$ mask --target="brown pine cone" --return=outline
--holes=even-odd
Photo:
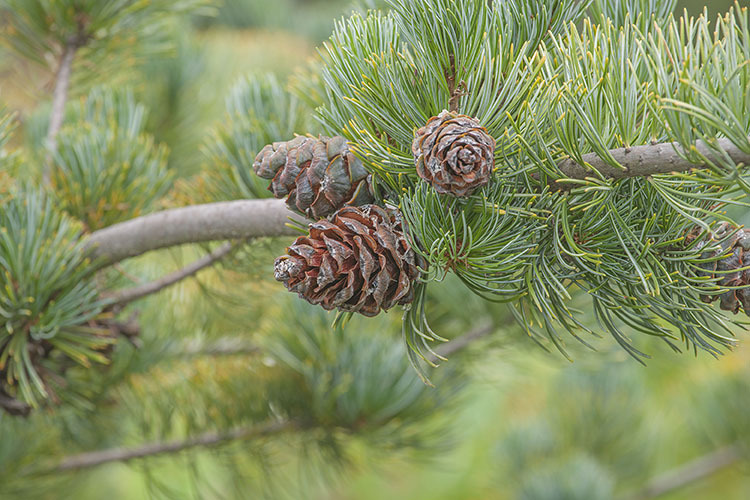
[[[404,235],[399,213],[392,215],[376,205],[367,205],[360,207],[343,207],[329,220],[322,220],[309,225],[309,235],[298,239],[287,251],[288,255],[279,257],[275,263],[275,279],[284,283],[287,288],[312,304],[320,305],[327,310],[337,308],[342,311],[358,312],[366,316],[375,316],[382,310],[387,310],[397,304],[408,304],[414,300],[414,284],[420,273],[418,267],[421,261],[410,247]]]
[[[374,202],[370,187],[370,177],[359,159],[354,156],[349,149],[345,138],[339,136],[330,138],[322,136],[318,138],[299,136],[289,141],[273,143],[264,147],[256,157],[253,167],[256,174],[262,178],[273,179],[269,188],[276,198],[287,197],[287,205],[313,219],[326,218],[343,206],[358,206]]]
[[[704,295],[700,298],[705,302],[709,303],[719,299],[721,309],[737,313],[742,309],[750,317],[750,287],[750,269],[744,271],[742,268],[750,266],[750,229],[738,229],[728,223],[722,223],[709,239],[699,243],[699,249],[723,239],[721,249],[711,250],[704,253],[700,258],[707,259],[714,258],[720,255],[729,255],[722,259],[708,262],[700,266],[705,270],[699,274],[718,280],[717,285],[721,287],[731,287],[734,288],[720,295]],[[692,235],[688,236],[688,242],[697,237],[698,229]],[[726,237],[731,231],[736,231],[730,237]],[[737,289],[736,287],[746,287]]]
[[[461,197],[468,196],[481,187],[489,183],[494,167],[494,159],[495,141],[475,118],[444,111],[436,117],[431,118],[425,126],[416,132],[412,148],[418,175],[433,186],[438,193]]]

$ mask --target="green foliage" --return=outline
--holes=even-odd
[[[0,107],[0,203],[11,187],[11,174],[15,174],[19,159],[17,154],[8,150],[7,146],[16,127],[17,123],[13,114],[7,113]]]
[[[167,151],[165,147],[155,144],[153,138],[144,132],[147,112],[142,105],[136,104],[132,92],[95,89],[85,99],[72,106],[68,123],[58,134],[58,149],[53,153],[52,184],[62,208],[85,224],[87,229],[92,231],[139,215],[150,208],[169,188],[171,179],[166,167]]]
[[[338,24],[327,48],[323,79],[328,90],[327,103],[318,111],[328,130],[345,135],[379,183],[384,196],[401,206],[413,244],[429,262],[428,280],[442,279],[446,272],[455,272],[470,289],[490,300],[513,301],[515,315],[532,337],[543,335],[565,354],[562,329],[585,343],[580,332],[596,333],[570,304],[577,289],[589,293],[600,328],[611,334],[633,357],[645,357],[630,341],[630,331],[659,336],[675,349],[680,339],[689,347],[716,353],[732,344],[731,321],[698,297],[721,291],[697,272],[705,259],[698,245],[684,243],[688,232],[697,226],[707,231],[718,221],[729,220],[723,209],[733,205],[748,206],[741,198],[748,192],[749,172],[720,153],[715,140],[724,136],[743,151],[749,151],[748,12],[736,6],[709,31],[707,19],[673,21],[655,2],[643,3],[642,28],[658,23],[642,33],[610,3],[596,3],[593,12],[610,18],[585,19],[580,29],[573,22],[586,11],[589,2],[501,2],[434,0],[416,3],[394,0],[389,14],[373,13],[365,18],[358,14]],[[414,130],[447,107],[477,118],[498,141],[495,182],[468,200],[444,199],[417,180],[411,149]],[[584,155],[594,153],[614,168],[624,168],[609,154],[611,149],[677,140],[696,164],[707,161],[694,147],[695,140],[705,140],[719,155],[707,169],[614,181],[594,170],[586,180],[569,180],[559,165],[568,158],[585,165]],[[423,305],[418,299],[405,317],[406,339],[413,348],[438,338],[424,323]]]
[[[485,1],[458,2],[443,0],[417,3],[393,1],[393,10],[387,14],[372,13],[364,19],[359,13],[338,24],[326,49],[326,64],[323,70],[323,80],[328,92],[326,105],[319,112],[328,131],[348,137],[373,174],[391,190],[398,192],[417,180],[410,148],[414,131],[443,110],[455,106],[462,112],[477,118],[499,142],[502,152],[504,131],[511,127],[509,117],[516,116],[529,98],[537,82],[541,60],[533,55],[538,45],[548,34],[547,30],[537,32],[541,26],[530,12],[535,12],[549,23],[550,33],[558,32],[570,21],[577,20],[586,4],[577,1],[549,2],[539,8],[535,2],[498,2],[489,8]]]
[[[584,454],[567,457],[556,463],[548,463],[536,469],[534,473],[526,476],[524,484],[519,488],[518,498],[522,500],[577,500],[587,498],[613,498],[614,480],[602,465]]]
[[[214,448],[186,450],[180,459],[191,465],[178,474],[187,473],[202,496],[210,496],[215,479],[229,473],[226,487],[232,490],[231,498],[254,496],[267,488],[269,497],[278,498],[290,485],[275,485],[272,474],[281,475],[286,465],[278,460],[283,456],[298,476],[311,467],[318,475],[332,465],[357,460],[365,448],[371,458],[383,452],[424,456],[449,442],[450,436],[446,429],[466,378],[457,371],[444,373],[440,392],[425,387],[405,360],[404,346],[396,336],[388,334],[391,325],[383,318],[373,321],[353,320],[350,331],[330,330],[330,316],[314,307],[281,297],[284,315],[271,322],[269,335],[263,339],[258,353],[237,353],[219,358],[211,352],[180,354],[178,348],[109,393],[107,400],[83,418],[80,413],[69,416],[70,438],[67,454],[88,450],[98,442],[127,442],[136,447],[143,441],[179,441],[208,432],[220,433],[274,423],[284,424],[283,439],[274,433],[238,443],[230,441]],[[52,460],[34,464],[12,465],[14,484],[0,483],[0,494],[9,494],[14,486],[29,484],[46,477],[45,471],[56,463]],[[15,458],[23,445],[15,440],[0,440],[0,466]],[[149,481],[153,496],[173,497],[160,487],[170,480],[156,476]],[[60,436],[50,436],[33,443],[41,449],[52,446]],[[158,458],[145,458],[140,465],[156,470],[162,463]],[[184,341],[171,339],[174,348]],[[66,413],[59,411],[57,425]],[[111,424],[115,422],[129,422],[128,426]],[[62,450],[53,450],[56,456],[62,456]]]
[[[218,7],[216,15],[198,19],[197,24],[201,27],[206,27],[217,24],[237,29],[244,28],[278,26],[287,21],[285,13],[291,10],[293,6],[298,7],[296,0],[255,1],[241,0],[223,0]]]
[[[701,415],[705,421],[711,422],[711,426],[705,428],[695,424],[692,429],[701,439],[701,447],[707,449],[714,449],[722,446],[735,445],[745,454],[750,451],[750,423],[746,417],[750,409],[750,404],[747,399],[738,396],[748,390],[748,371],[746,363],[733,368],[727,373],[722,373],[720,377],[702,383],[699,390],[688,403],[700,409]]]
[[[643,33],[649,31],[654,25],[654,21],[665,21],[674,11],[678,0],[594,0],[591,4],[590,15],[593,20],[608,19],[615,25],[619,27],[627,27],[634,23]]]
[[[194,39],[194,33],[185,26],[173,35],[176,47],[175,54],[149,58],[142,66],[144,78],[148,81],[148,85],[138,85],[136,98],[144,104],[149,110],[146,130],[153,135],[157,142],[165,144],[169,149],[169,169],[179,177],[191,175],[200,169],[202,159],[198,149],[205,136],[207,123],[211,123],[213,116],[213,106],[222,99],[202,89],[208,84],[202,79],[217,74],[209,65],[209,57],[204,47]]]
[[[91,263],[85,259],[79,229],[72,220],[58,211],[49,197],[35,190],[16,190],[0,207],[0,310],[2,325],[0,329],[0,392],[19,401],[35,406],[54,393],[61,380],[56,374],[61,375],[71,362],[90,367],[92,362],[106,363],[107,359],[100,351],[112,342],[107,329],[95,325],[103,306],[91,276]]]
[[[166,188],[165,152],[144,133],[145,112],[130,93],[99,90],[69,108],[53,170],[55,194],[16,190],[5,200],[0,179],[0,405],[63,399],[67,405],[14,420],[0,408],[0,497],[86,497],[110,486],[128,498],[146,494],[132,484],[148,483],[152,497],[245,498],[256,495],[310,497],[323,476],[329,497],[418,498],[517,496],[523,498],[608,498],[646,482],[651,473],[689,459],[704,435],[718,445],[747,441],[746,369],[728,379],[706,360],[668,360],[669,370],[624,371],[621,352],[598,355],[596,369],[554,369],[561,360],[512,344],[518,330],[580,358],[581,346],[565,344],[561,329],[600,349],[605,344],[580,333],[610,332],[632,355],[665,339],[677,349],[680,340],[715,353],[731,344],[732,323],[698,297],[722,292],[699,273],[709,248],[686,243],[686,234],[714,227],[744,205],[748,171],[725,158],[702,171],[614,181],[592,173],[588,180],[566,181],[559,162],[594,152],[614,166],[609,149],[676,140],[688,149],[697,139],[727,138],[745,151],[750,130],[747,11],[738,10],[717,22],[669,20],[672,2],[390,0],[392,11],[340,21],[333,39],[295,84],[295,99],[271,76],[241,80],[227,101],[227,117],[206,142],[206,190],[190,201],[266,196],[265,185],[250,174],[255,153],[267,143],[318,131],[311,108],[323,104],[318,115],[326,132],[346,135],[377,179],[380,196],[402,209],[415,249],[431,263],[403,323],[409,346],[429,352],[437,332],[453,338],[492,318],[498,334],[471,350],[478,381],[466,392],[463,355],[432,374],[437,388],[426,387],[404,361],[422,362],[396,338],[396,322],[388,315],[331,326],[330,314],[272,292],[270,264],[284,242],[264,239],[238,251],[218,272],[207,271],[139,304],[142,334],[131,344],[114,341],[87,262],[81,257],[80,226],[55,209],[63,206],[93,230],[150,209]],[[433,115],[450,106],[480,119],[498,142],[494,183],[465,201],[440,196],[416,177],[410,147],[414,131]],[[181,150],[173,166],[197,165],[195,111],[204,105],[196,77],[209,66],[191,48],[164,68],[158,59],[148,71],[148,97],[164,106],[149,127]],[[208,433],[263,427],[270,423],[289,424],[282,433],[182,452],[176,459],[136,459],[134,468],[103,468],[86,482],[81,474],[47,473],[66,454],[182,440]],[[115,37],[87,41],[73,78],[111,76],[101,61],[131,63],[122,54],[137,56],[159,48],[172,22],[167,1],[136,3],[155,11]],[[116,272],[121,282],[153,279],[189,261],[199,249],[191,247],[130,259],[96,279],[99,285]],[[311,0],[291,16],[280,12],[291,0],[266,13],[287,29],[323,2]],[[342,486],[323,474],[346,459],[364,465],[364,477],[351,467]],[[44,60],[53,62],[64,41],[36,32],[27,45],[47,43]],[[45,31],[77,27],[72,17],[59,20],[34,19]],[[51,0],[5,0],[23,12],[35,5],[57,9]],[[46,117],[23,124],[25,135],[45,137]],[[0,151],[6,146],[14,121],[1,118]],[[372,457],[383,450],[393,462],[372,472]],[[418,465],[395,452],[427,449]],[[501,328],[510,307],[523,328]],[[708,488],[745,484],[723,475]],[[93,9],[116,3],[84,1],[75,4]],[[266,3],[227,2],[250,10]],[[13,163],[0,153],[0,175]],[[630,342],[633,331],[657,338]],[[97,361],[110,363],[106,372],[87,366]],[[303,473],[315,461],[313,480]],[[24,37],[6,32],[11,43]]]
[[[688,148],[698,139],[713,145],[715,137],[726,137],[744,152],[750,152],[750,31],[750,16],[747,8],[735,3],[728,13],[711,22],[706,11],[698,18],[671,20],[647,37],[646,51],[650,57],[650,75],[656,95],[658,111],[669,136],[687,148],[689,158],[700,161],[705,160],[699,153]],[[748,182],[731,159],[721,157],[700,180],[709,184],[716,184],[720,176],[727,178],[726,183],[734,183],[750,194]]]
[[[10,152],[6,148],[17,125],[14,115],[10,113],[6,113],[4,109],[0,107],[0,170],[5,170],[9,168],[9,164],[12,159]]]
[[[255,29],[265,29],[286,30],[306,37],[316,41],[322,40],[328,36],[333,24],[332,19],[341,14],[351,2],[350,0],[221,0],[217,6],[217,12],[215,16],[197,18],[197,26],[204,28],[222,26],[240,30]]]
[[[311,119],[312,111],[305,103],[284,89],[274,75],[245,76],[235,84],[226,100],[226,121],[216,128],[211,139],[206,143],[206,154],[210,167],[207,180],[209,184],[207,191],[211,199],[227,200],[249,198],[261,198],[271,196],[267,189],[268,182],[253,175],[253,163],[258,152],[267,144],[291,139],[297,134],[314,133],[316,128]]]
[[[0,494],[5,498],[24,498],[50,496],[54,493],[60,496],[61,488],[66,481],[64,477],[40,478],[36,481],[29,482],[25,472],[36,465],[40,456],[48,456],[61,451],[56,441],[59,437],[59,432],[49,429],[43,433],[39,432],[39,427],[48,423],[43,416],[30,417],[34,425],[28,425],[30,420],[20,419],[0,411],[0,479]]]
[[[300,418],[331,430],[339,429],[360,432],[370,441],[373,448],[419,446],[433,429],[428,424],[427,417],[450,404],[453,394],[460,385],[460,377],[454,373],[452,379],[445,372],[440,378],[444,383],[438,393],[423,384],[405,360],[405,350],[403,344],[385,335],[372,335],[376,331],[385,331],[359,321],[350,324],[346,331],[340,328],[330,329],[330,314],[295,301],[288,304],[287,311],[273,337],[269,341],[268,351],[293,374],[297,391],[276,391],[282,399],[280,407],[295,407],[294,413],[301,412]],[[295,400],[284,402],[283,398],[293,395]]]
[[[147,49],[141,56],[162,52],[171,49],[169,40],[164,38],[174,13],[189,12],[206,5],[206,0],[154,0],[150,1],[128,0],[1,0],[0,11],[8,22],[2,37],[9,47],[24,57],[45,66],[51,64],[50,55],[59,54],[65,46],[72,44],[85,49],[84,58],[93,63],[100,59],[109,57],[130,46],[132,57],[136,39],[140,40],[140,47]]]
[[[545,406],[548,410],[542,415],[515,424],[499,443],[497,454],[500,462],[506,465],[515,483],[520,498],[535,499],[571,498],[612,498],[617,487],[644,477],[651,465],[653,451],[648,442],[647,430],[648,417],[643,408],[646,396],[640,374],[631,367],[615,364],[602,370],[583,368],[561,370],[551,388]],[[575,395],[569,391],[575,387]]]

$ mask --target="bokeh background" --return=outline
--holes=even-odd
[[[492,332],[454,355],[443,370],[460,365],[461,387],[440,384],[430,391],[449,391],[450,403],[416,426],[430,435],[413,446],[400,446],[384,437],[342,439],[343,449],[321,451],[284,436],[273,441],[259,466],[251,451],[229,462],[215,452],[104,466],[76,480],[71,489],[79,499],[124,499],[163,495],[179,498],[222,498],[239,476],[255,478],[237,487],[244,498],[397,499],[539,499],[652,498],[648,485],[668,485],[659,499],[750,499],[750,466],[741,453],[750,443],[750,342],[746,333],[739,333],[740,347],[717,360],[704,353],[675,353],[656,340],[639,343],[653,356],[644,368],[626,355],[609,337],[595,341],[596,353],[572,341],[567,347],[572,361],[533,342],[514,327],[504,308],[482,302],[450,281],[431,288],[431,312],[449,337],[489,328]],[[167,203],[194,200],[212,166],[204,145],[226,113],[225,100],[239,78],[272,72],[279,80],[307,78],[304,68],[315,61],[316,48],[329,36],[335,20],[353,8],[348,0],[223,0],[214,15],[190,18],[170,27],[176,51],[103,72],[85,67],[71,89],[75,100],[100,83],[130,86],[150,110],[147,131],[170,148],[169,164],[178,179]],[[255,340],[305,327],[287,322],[290,308],[301,308],[297,317],[314,317],[314,312],[288,298],[271,279],[271,262],[284,242],[264,242],[251,246],[252,259],[232,261],[236,274],[209,271],[139,305],[146,343],[167,347],[176,336],[202,342],[228,331],[242,331]],[[155,435],[172,421],[154,416],[193,404],[185,386],[235,378],[248,371],[263,373],[243,356],[231,355],[148,364],[128,381],[128,411],[113,406],[119,428],[133,436]],[[53,75],[0,51],[0,94],[7,107],[17,112],[22,127],[14,142],[34,150],[43,136]],[[374,321],[353,321],[345,333],[365,340],[399,337],[399,318],[394,314]],[[190,249],[138,260],[140,273],[156,276],[190,258]],[[68,428],[77,440],[103,443],[88,428]],[[696,15],[704,9],[705,1],[682,1],[680,7]],[[726,11],[732,1],[711,1],[707,7],[712,16]],[[6,439],[12,427],[3,422]],[[407,366],[405,354],[398,362]]]

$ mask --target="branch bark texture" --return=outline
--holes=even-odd
[[[587,168],[573,159],[567,159],[561,162],[558,166],[567,177],[573,179],[584,179],[592,176],[592,169],[597,171],[606,177],[617,179],[688,171],[692,169],[706,168],[707,165],[692,163],[681,156],[677,151],[682,151],[682,146],[677,143],[661,143],[652,145],[644,145],[611,150],[610,154],[624,169],[611,166],[595,153],[585,154],[582,160],[592,168]],[[750,154],[746,153],[741,150],[728,139],[717,139],[717,146],[736,163],[750,164]],[[703,142],[698,140],[696,147],[701,154],[710,160],[716,159],[716,152]]]
[[[195,243],[231,239],[235,240],[259,237],[288,236],[299,235],[299,232],[287,225],[290,218],[303,221],[300,216],[290,211],[283,200],[242,200],[191,206],[163,211],[140,217],[102,229],[91,234],[87,242],[87,247],[95,259],[102,259],[103,264],[111,264],[155,250],[188,243]]]

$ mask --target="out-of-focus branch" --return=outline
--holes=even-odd
[[[227,338],[207,345],[196,342],[186,344],[181,349],[177,350],[175,354],[180,357],[213,356],[228,356],[257,354],[263,350],[261,346],[232,338]],[[469,347],[472,343],[487,337],[499,327],[491,322],[481,324],[465,334],[437,347],[436,352],[441,356],[447,357]],[[432,362],[438,362],[437,357]]]
[[[261,347],[256,344],[250,343],[242,339],[234,338],[219,339],[209,344],[204,342],[194,341],[190,341],[184,344],[174,352],[174,356],[178,358],[192,358],[206,356],[213,356],[217,357],[230,356],[244,356],[257,354],[262,351]]]
[[[656,498],[706,478],[718,472],[739,462],[743,457],[739,445],[730,445],[700,457],[677,468],[666,472],[654,478],[642,489],[630,495],[625,496],[622,500],[644,500]]]
[[[583,155],[583,162],[591,167],[585,167],[573,159],[567,159],[561,162],[558,166],[567,177],[573,179],[584,179],[592,176],[592,169],[597,171],[606,177],[617,179],[688,171],[692,169],[707,168],[706,164],[696,164],[689,161],[677,152],[683,152],[682,146],[677,143],[660,143],[651,145],[645,145],[609,150],[610,154],[624,169],[611,166],[595,153]],[[716,146],[735,162],[750,166],[750,154],[744,152],[728,139],[723,138],[716,141]],[[697,141],[696,148],[702,155],[710,160],[715,160],[717,152],[702,141]]]
[[[240,244],[236,242],[228,242],[205,256],[176,271],[151,282],[127,289],[116,292],[108,297],[114,301],[114,307],[123,307],[129,303],[160,291],[196,274],[203,269],[207,268],[233,251]]]
[[[139,447],[127,448],[115,448],[76,455],[63,458],[58,465],[45,472],[56,473],[90,468],[113,462],[126,462],[136,459],[180,452],[186,450],[199,447],[215,447],[233,441],[255,439],[279,434],[288,431],[301,428],[298,423],[291,421],[280,421],[244,428],[240,428],[224,432],[209,432],[186,440],[145,444]]]
[[[483,338],[495,331],[496,325],[492,322],[487,322],[474,328],[467,333],[437,347],[435,351],[439,355],[447,358],[449,356],[466,348],[474,342]],[[432,361],[437,363],[437,358]]]
[[[0,388],[0,410],[2,410],[13,416],[28,416],[32,410],[31,406],[10,396]]]
[[[283,200],[243,200],[197,205],[167,210],[143,216],[96,231],[88,237],[87,246],[93,258],[100,259],[103,264],[112,264],[150,251],[188,243],[195,243],[231,239],[299,235],[298,231],[288,225],[290,218],[303,221],[300,216],[290,211]]]
[[[47,153],[44,166],[43,175],[43,180],[45,184],[49,184],[51,175],[51,170],[52,156],[57,147],[57,136],[62,125],[65,107],[67,101],[72,69],[73,60],[77,51],[83,42],[77,37],[72,37],[65,45],[62,52],[55,80],[52,103],[46,140]]]

